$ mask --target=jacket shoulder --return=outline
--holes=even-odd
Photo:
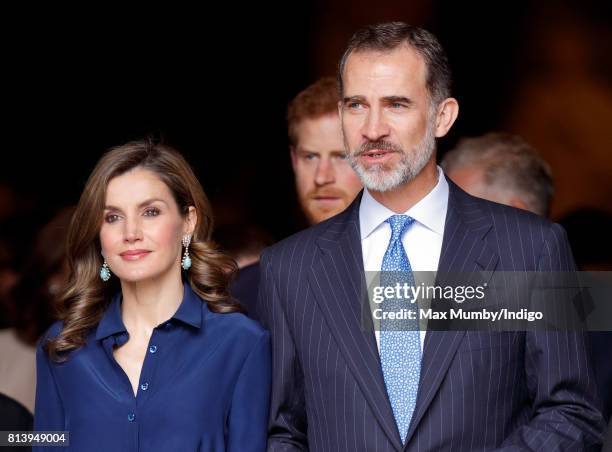
[[[473,196],[464,191],[458,187],[455,187],[455,196],[460,205],[460,209],[465,211],[478,210],[492,222],[495,227],[504,226],[510,229],[535,229],[539,230],[562,229],[561,226],[542,216],[526,210],[491,201]]]
[[[261,260],[262,266],[260,271],[265,271],[266,263],[270,262],[276,264],[280,264],[299,259],[303,259],[314,254],[317,248],[317,240],[330,228],[337,223],[337,218],[333,217],[292,235],[263,250]]]
[[[540,258],[553,250],[562,250],[564,257],[568,262],[573,260],[566,232],[561,225],[552,222],[546,218],[525,210],[474,197],[464,192],[456,198],[461,198],[458,206],[465,223],[470,224],[475,229],[485,231],[484,239],[490,248],[503,259],[502,268],[517,270],[520,262],[527,269],[537,269]]]

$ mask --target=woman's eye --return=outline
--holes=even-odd
[[[159,209],[155,208],[148,208],[144,213],[145,216],[156,216],[160,214]]]
[[[110,214],[105,217],[105,221],[108,223],[112,223],[116,221],[119,218],[118,215],[114,214]]]

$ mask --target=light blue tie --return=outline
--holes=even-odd
[[[415,408],[420,374],[421,357],[418,317],[414,320],[398,320],[380,319],[380,352],[382,368],[386,387],[402,442],[405,440],[410,422]],[[404,283],[415,285],[411,267],[401,240],[402,235],[415,220],[407,215],[394,215],[385,220],[391,227],[392,235],[383,260],[381,275],[381,285],[395,287],[398,282],[403,287]],[[418,306],[405,299],[387,298],[382,303],[383,312],[394,311],[399,311],[404,308],[418,313]]]

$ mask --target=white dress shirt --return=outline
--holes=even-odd
[[[402,238],[402,242],[413,271],[437,271],[441,250],[448,203],[449,187],[441,168],[438,167],[438,181],[434,188],[422,199],[403,214],[412,217],[415,221],[407,229]],[[363,260],[367,283],[370,288],[376,273],[381,271],[384,255],[388,247],[391,236],[391,229],[389,224],[384,221],[397,214],[374,199],[370,193],[365,189],[360,203],[359,216],[361,241]],[[423,350],[426,329],[421,326],[420,336],[421,342],[421,354]],[[375,328],[376,341],[380,352],[380,335],[379,328]]]

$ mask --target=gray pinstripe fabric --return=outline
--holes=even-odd
[[[264,252],[262,259],[258,314],[273,336],[273,391],[271,407],[269,450],[356,451],[431,451],[516,450],[596,450],[604,428],[598,406],[592,373],[586,358],[584,338],[581,333],[521,332],[504,333],[428,331],[425,342],[418,399],[404,448],[401,443],[384,384],[374,334],[361,328],[361,304],[365,284],[359,236],[359,197],[344,213],[282,241]],[[571,271],[575,267],[563,229],[535,215],[471,197],[449,181],[450,193],[439,271]]]

